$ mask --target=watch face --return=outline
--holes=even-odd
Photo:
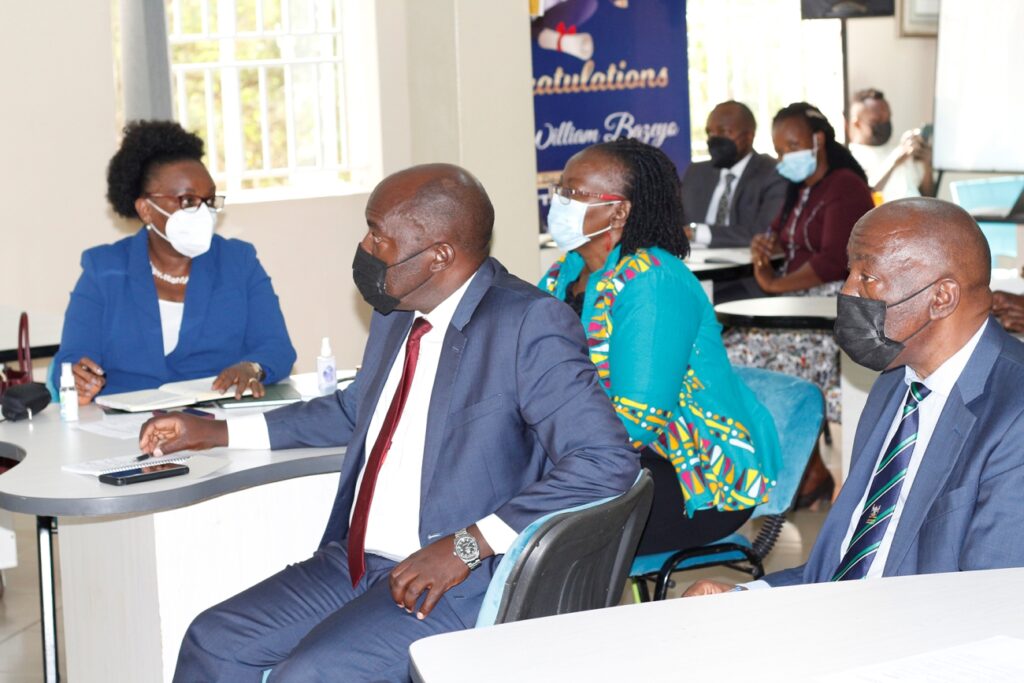
[[[466,535],[458,538],[455,543],[455,551],[459,558],[465,561],[470,561],[477,558],[479,554],[479,548],[476,540],[472,536]]]

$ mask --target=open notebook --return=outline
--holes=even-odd
[[[233,392],[222,393],[211,389],[215,376],[165,384],[156,389],[152,389],[98,396],[95,401],[99,405],[129,412],[139,412],[187,406],[203,402],[228,398],[233,398]],[[251,395],[251,389],[247,389],[243,395]]]

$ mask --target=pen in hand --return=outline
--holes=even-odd
[[[143,453],[135,458],[135,462],[140,462],[148,459],[152,457],[152,453]]]

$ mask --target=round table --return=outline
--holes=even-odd
[[[779,296],[734,301],[716,305],[715,311],[720,322],[726,326],[801,329],[829,331],[833,329],[836,313],[836,298],[823,296]]]
[[[738,279],[751,276],[753,272],[749,247],[739,248],[692,248],[686,264],[699,280],[706,280],[718,282]]]

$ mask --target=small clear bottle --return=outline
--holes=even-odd
[[[60,413],[62,421],[67,422],[74,422],[79,420],[79,399],[72,370],[72,365],[69,361],[61,364],[60,386],[59,391]]]
[[[337,389],[337,379],[335,358],[331,349],[329,337],[323,337],[321,347],[320,354],[316,360],[316,367],[318,388],[320,395],[329,395],[334,393]]]

